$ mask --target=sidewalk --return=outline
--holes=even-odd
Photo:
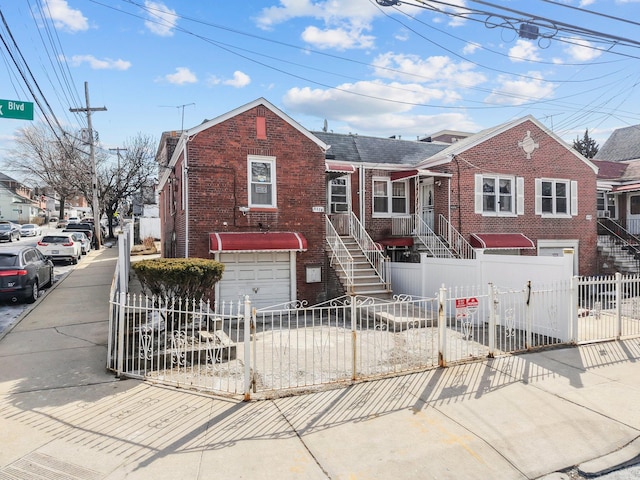
[[[568,473],[555,473],[577,465],[583,473],[599,474],[638,456],[640,449],[640,339],[545,351],[479,362],[270,401],[240,402],[132,380],[119,380],[105,368],[109,291],[117,257],[117,247],[92,252],[0,340],[0,479],[12,479],[208,479],[500,479],[571,478]]]

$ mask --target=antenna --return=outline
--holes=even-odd
[[[180,108],[182,109],[182,113],[181,118],[182,116],[181,125],[181,131],[185,130],[184,129],[184,108],[187,106],[195,106],[195,103],[188,103],[190,104],[185,104],[174,106],[161,105],[160,107],[171,108]]]

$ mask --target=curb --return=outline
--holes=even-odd
[[[620,449],[598,458],[583,463],[578,466],[578,472],[587,477],[596,477],[623,468],[640,463],[640,436]]]

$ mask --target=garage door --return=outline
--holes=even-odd
[[[542,240],[538,240],[538,256],[548,256],[559,257],[564,255],[564,249],[573,250],[574,260],[573,271],[574,275],[578,275],[579,270],[578,247],[578,241],[567,241],[567,243],[562,243],[562,241]]]
[[[290,263],[290,252],[286,251],[278,252],[224,253],[220,253],[220,260],[225,266],[224,275],[219,283],[220,301],[237,301],[243,299],[245,295],[249,295],[253,307],[260,308],[278,304],[290,301],[291,284]]]

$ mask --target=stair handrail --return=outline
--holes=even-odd
[[[633,253],[640,253],[640,238],[629,232],[620,224],[610,219],[598,219],[598,226],[603,229],[608,236],[618,241],[622,244],[622,247]],[[612,224],[618,232],[608,226],[607,223]],[[628,240],[629,238],[633,239],[633,244]],[[622,232],[625,236],[620,235]]]
[[[330,264],[333,265],[335,261],[345,274],[345,281],[346,287],[349,292],[353,291],[354,283],[354,263],[353,258],[335,228],[330,218],[325,214],[325,226],[326,232],[325,234],[327,243],[331,251],[330,260]]]
[[[464,259],[475,259],[475,250],[471,245],[448,220],[444,215],[440,214],[438,224],[438,234],[445,239],[445,241],[458,257]]]
[[[386,258],[382,249],[378,243],[374,242],[367,232],[358,218],[352,210],[349,219],[349,235],[353,237],[360,248],[382,282],[388,291],[390,288],[390,277],[387,273],[386,262]]]
[[[420,215],[412,214],[415,228],[413,233],[431,254],[434,258],[451,258],[455,257],[455,254],[443,240],[431,228],[423,219]],[[432,248],[434,243],[437,248]]]

